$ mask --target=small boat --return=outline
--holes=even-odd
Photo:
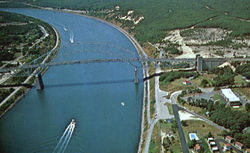
[[[71,120],[71,124],[74,124],[75,126],[76,122],[74,118]]]
[[[125,103],[123,102],[120,103],[122,104],[120,105],[125,106]]]
[[[70,40],[71,43],[74,43],[74,41],[72,37]]]

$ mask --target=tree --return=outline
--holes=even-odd
[[[178,126],[177,127],[177,122],[174,120],[172,120],[171,123],[171,130],[174,131],[176,130]]]
[[[248,104],[245,104],[245,108],[247,112],[248,111],[250,110],[250,103],[246,103]]]
[[[183,120],[181,122],[183,126],[187,126],[187,122]]]
[[[207,87],[209,84],[208,80],[206,79],[202,79],[201,84],[202,87]]]
[[[188,146],[191,150],[192,147],[193,149],[196,143],[196,140],[194,138],[193,140],[188,142]]]
[[[169,139],[169,137],[165,137],[163,140],[163,146],[167,152],[168,148],[169,149],[171,142]]]
[[[204,145],[201,145],[199,151],[198,149],[198,153],[204,153],[205,151],[204,147],[202,146]]]
[[[210,131],[209,130],[207,137],[212,137],[212,135]]]

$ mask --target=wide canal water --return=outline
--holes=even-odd
[[[62,135],[73,117],[76,121],[76,126],[65,152],[72,153],[78,152],[95,153],[133,153],[137,152],[140,135],[141,116],[143,93],[143,82],[136,86],[133,81],[134,75],[134,66],[139,66],[139,78],[142,79],[142,71],[140,62],[134,63],[104,63],[68,65],[62,66],[50,67],[43,77],[45,88],[43,91],[38,91],[34,88],[19,102],[8,112],[0,119],[0,153],[8,153],[53,152]],[[44,10],[28,9],[4,9],[4,10],[22,14],[40,19],[52,25],[58,30],[61,40],[59,51],[54,60],[56,62],[89,59],[104,59],[126,57],[138,57],[136,49],[126,36],[113,27],[94,19],[74,14]],[[59,147],[66,146],[66,142]]]

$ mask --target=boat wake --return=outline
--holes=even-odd
[[[73,32],[70,32],[70,43],[74,43],[74,36]]]
[[[65,27],[63,27],[64,31],[68,32],[67,31],[69,30]]]
[[[74,119],[72,119],[72,120],[65,130],[63,134],[55,148],[54,147],[53,153],[64,153],[67,148],[68,145],[74,131],[75,125],[76,123]]]

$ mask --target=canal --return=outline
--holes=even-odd
[[[78,152],[95,153],[132,153],[137,151],[140,137],[141,116],[143,95],[143,83],[141,82],[136,86],[133,81],[135,66],[139,67],[139,77],[142,81],[142,68],[139,62],[132,63],[105,63],[69,65],[50,67],[42,77],[46,88],[42,91],[38,91],[34,88],[9,111],[0,120],[0,153],[8,153],[53,152],[53,151],[73,117],[76,121],[76,125],[73,133],[65,152],[72,153]],[[3,10],[22,14],[40,19],[54,26],[59,31],[61,42],[58,53],[54,60],[55,62],[90,59],[103,59],[133,57],[139,57],[135,48],[128,38],[115,28],[107,24],[88,17],[67,13],[46,10],[28,9],[1,9]]]

